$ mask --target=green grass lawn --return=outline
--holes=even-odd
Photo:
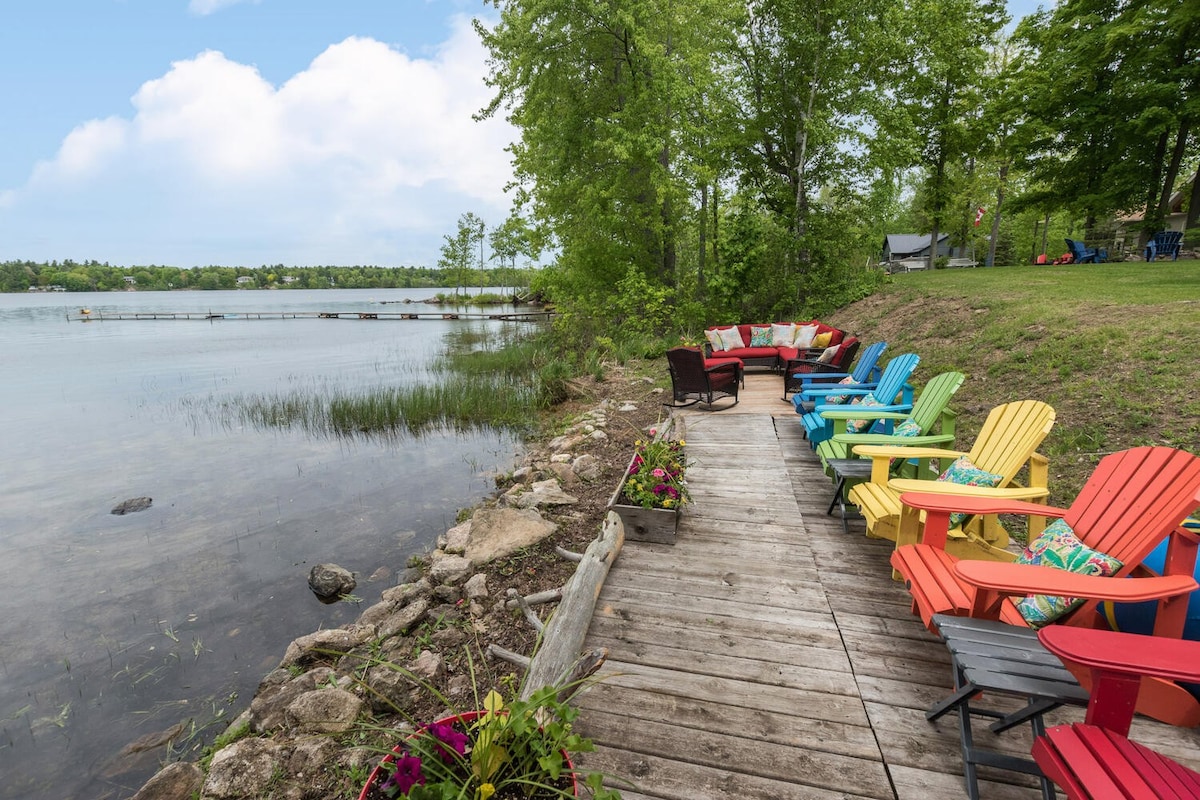
[[[890,343],[884,358],[912,350],[923,359],[913,379],[918,386],[937,373],[951,369],[963,371],[968,378],[950,406],[960,413],[958,445],[967,450],[989,409],[1003,402],[1029,398],[1047,401],[1057,412],[1056,426],[1040,450],[1050,458],[1051,503],[1068,505],[1101,455],[1134,446],[1157,443],[1200,453],[1200,260],[1169,262],[937,270],[893,276],[880,292],[828,316],[827,321],[857,334],[867,343],[882,339]]]

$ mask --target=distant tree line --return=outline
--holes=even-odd
[[[156,265],[136,266],[113,266],[106,262],[65,260],[42,263],[30,261],[0,261],[0,292],[24,292],[31,289],[46,290],[57,287],[70,292],[134,290],[147,291],[240,289],[427,288],[455,286],[507,287],[529,285],[533,270],[514,267],[483,269],[457,266],[453,269],[414,267],[345,266],[289,267],[281,264],[246,267],[209,266],[186,268]]]

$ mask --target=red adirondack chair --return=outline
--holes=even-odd
[[[1200,798],[1200,774],[1127,738],[1142,677],[1150,675],[1163,680],[1200,683],[1200,642],[1057,626],[1051,626],[1038,633],[1043,645],[1062,659],[1090,670],[1092,691],[1084,723],[1051,727],[1033,744],[1033,757],[1044,774],[1065,791],[1069,800],[1086,800],[1104,798]]]
[[[914,610],[932,630],[931,617],[939,613],[1001,620],[1014,625],[1027,625],[1011,598],[1035,594],[1082,598],[1086,601],[1055,624],[1094,627],[1105,624],[1095,605],[1105,600],[1124,602],[1159,600],[1154,634],[1179,639],[1186,621],[1188,594],[1197,588],[1193,573],[1200,538],[1184,529],[1180,522],[1200,505],[1200,456],[1165,447],[1141,447],[1112,454],[1103,458],[1068,510],[1024,502],[919,493],[901,494],[906,513],[927,512],[922,541],[897,548],[890,561],[909,587]],[[950,513],[954,512],[981,514],[1010,513],[1062,518],[1086,546],[1119,560],[1123,566],[1111,578],[1084,576],[1048,567],[988,561],[960,561],[943,550]],[[1172,724],[1200,725],[1200,703],[1177,684],[1161,681],[1141,693],[1139,711]],[[1171,538],[1163,576],[1148,574],[1140,564],[1167,536]]]

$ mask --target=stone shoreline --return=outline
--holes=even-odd
[[[604,439],[614,404],[607,400],[575,418],[565,433],[551,441],[544,451],[531,451],[512,475],[511,488],[475,510],[469,519],[445,532],[420,568],[411,568],[353,623],[301,636],[290,644],[278,666],[262,680],[249,706],[217,741],[206,769],[198,762],[175,762],[161,769],[133,796],[133,800],[304,800],[357,796],[358,787],[348,792],[381,759],[380,747],[345,743],[369,725],[363,721],[381,715],[399,735],[411,728],[395,710],[410,706],[422,683],[442,685],[448,702],[472,700],[472,676],[448,666],[447,652],[462,646],[466,636],[460,626],[479,626],[488,613],[518,614],[512,625],[521,625],[518,599],[495,596],[486,565],[547,539],[559,526],[542,516],[540,509],[569,506],[577,501],[565,489],[602,480],[605,465],[593,455],[575,452]],[[430,620],[448,624],[414,643],[413,633]],[[421,651],[412,658],[416,643]]]

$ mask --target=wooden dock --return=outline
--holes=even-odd
[[[302,319],[371,320],[397,321],[402,320],[487,320],[533,322],[550,320],[555,312],[548,310],[512,312],[411,312],[367,311],[335,311],[325,312],[309,311],[169,312],[123,312],[113,313],[93,312],[68,315],[69,320],[84,322],[181,320],[187,321],[260,320]]]
[[[838,518],[825,515],[833,488],[803,437],[792,408],[781,401],[782,379],[777,376],[751,373],[739,405],[721,413],[690,409],[684,418],[693,504],[686,507],[675,546],[626,542],[599,595],[586,646],[609,648],[602,681],[580,699],[579,729],[597,742],[597,751],[581,758],[582,765],[629,781],[611,780],[627,800],[764,800],[878,798],[901,800],[960,800],[965,797],[955,714],[927,723],[924,710],[950,693],[952,678],[946,648],[911,615],[907,592],[890,578],[891,543],[866,539],[861,522],[852,522],[846,535]],[[1132,737],[1200,769],[1200,735],[1138,718]],[[980,768],[983,798],[1032,800],[1041,796],[1031,776]],[[1027,727],[996,736],[977,722],[976,742],[1017,755],[1028,755],[1031,741]],[[1047,723],[1083,718],[1077,709],[1047,715]],[[995,707],[1016,708],[1013,701],[995,697]]]

